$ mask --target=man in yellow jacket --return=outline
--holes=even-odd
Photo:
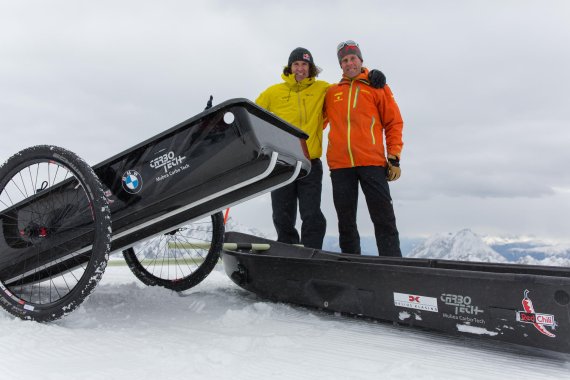
[[[283,82],[269,87],[259,95],[256,101],[257,104],[304,131],[309,135],[307,146],[311,161],[311,171],[307,176],[271,193],[273,213],[273,220],[278,236],[278,241],[291,244],[301,243],[307,247],[321,249],[326,230],[326,220],[320,208],[323,170],[320,158],[322,154],[323,107],[324,97],[330,83],[315,79],[319,71],[314,62],[312,54],[306,49],[300,47],[293,50],[289,56],[288,65],[284,68],[282,76]],[[297,213],[297,201],[302,222],[300,239],[295,227]]]
[[[397,180],[400,176],[399,162],[403,144],[402,139],[403,121],[393,95],[388,85],[378,88],[371,87],[368,82],[368,69],[362,66],[362,56],[359,46],[353,41],[346,41],[337,46],[337,55],[343,74],[341,81],[328,89],[325,100],[325,110],[330,126],[327,160],[331,173],[334,203],[338,218],[339,241],[342,252],[361,254],[360,239],[356,222],[359,183],[362,188],[374,227],[377,246],[380,255],[400,257],[399,237],[388,181]]]

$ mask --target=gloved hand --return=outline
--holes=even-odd
[[[369,71],[368,80],[370,84],[373,88],[382,88],[385,86],[386,82],[386,78],[384,74],[379,70],[375,69]]]
[[[388,163],[387,176],[386,176],[388,181],[394,181],[400,178],[401,172],[399,157],[394,155],[388,155]]]

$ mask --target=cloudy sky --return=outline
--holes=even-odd
[[[570,147],[570,2],[560,1],[335,1],[274,2],[265,0],[159,1],[56,1],[0,0],[0,157],[2,161],[20,149],[37,144],[55,144],[73,150],[93,165],[200,112],[211,93],[217,103],[237,96],[254,100],[263,89],[280,81],[280,73],[292,49],[299,46],[308,48],[323,71],[319,78],[333,83],[341,77],[334,50],[340,40],[355,39],[361,46],[365,66],[382,69],[395,95],[405,120],[402,178],[391,186],[400,232],[404,237],[423,236],[469,228],[482,235],[533,235],[545,239],[570,240]],[[235,207],[231,213],[239,222],[272,232],[268,195]],[[323,204],[330,234],[336,234],[336,216],[332,203],[330,180],[325,174]],[[362,196],[358,220],[363,234],[371,234],[371,226]]]

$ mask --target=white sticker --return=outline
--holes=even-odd
[[[399,293],[394,292],[394,305],[400,307],[415,309],[433,312],[438,312],[438,307],[437,298],[418,295]]]

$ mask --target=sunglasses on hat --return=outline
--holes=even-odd
[[[337,52],[338,52],[343,49],[343,48],[348,46],[355,47],[359,47],[358,43],[352,40],[348,40],[338,44],[337,48]]]

